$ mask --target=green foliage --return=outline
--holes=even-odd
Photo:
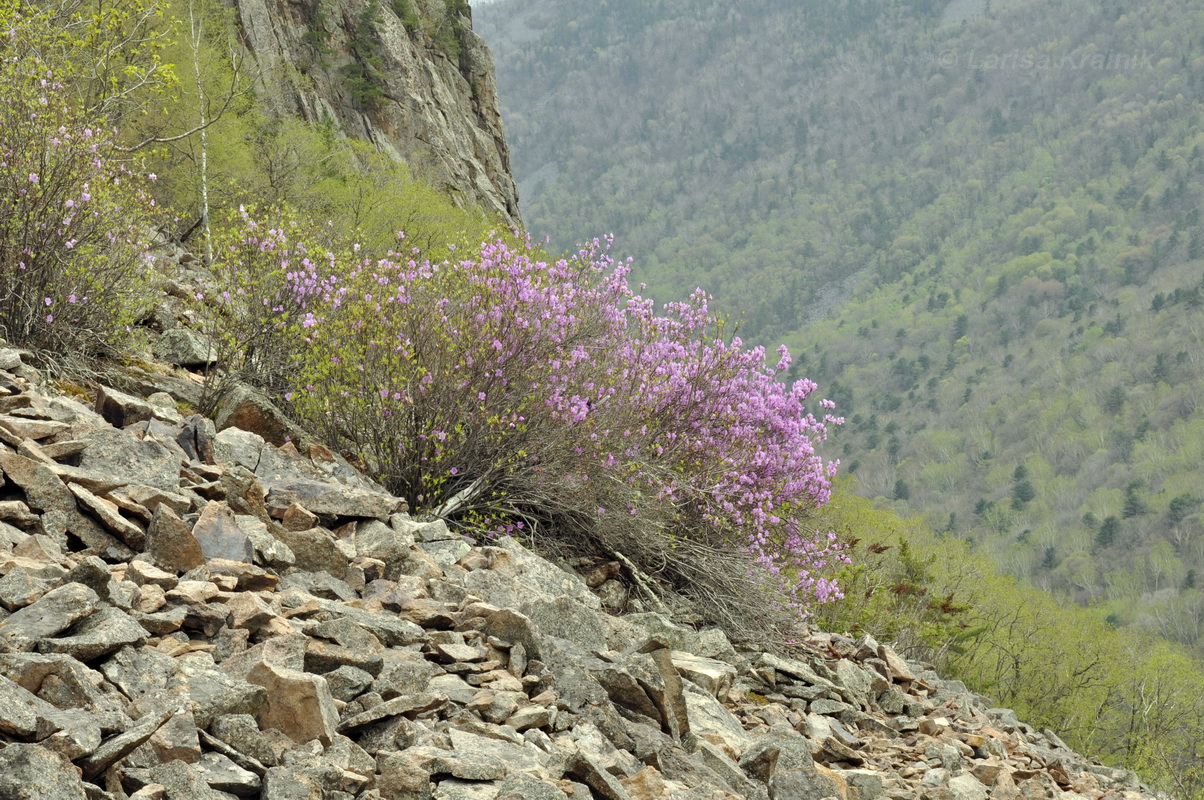
[[[1122,509],[1122,518],[1127,519],[1149,512],[1149,507],[1142,494],[1145,487],[1143,481],[1131,481],[1126,487],[1124,503]]]
[[[67,0],[52,4],[26,4],[5,0],[5,8],[41,8],[55,31],[54,39],[45,43],[45,57],[73,76],[71,91],[90,113],[122,128],[141,115],[147,98],[161,97],[176,85],[176,72],[164,53],[173,43],[173,25],[164,0]]]
[[[1181,522],[1190,514],[1195,512],[1199,507],[1202,501],[1199,497],[1189,493],[1183,493],[1173,498],[1168,505],[1168,512],[1167,510],[1168,521],[1173,525],[1177,525]]]
[[[414,0],[391,0],[391,8],[407,29],[412,31],[418,28],[420,20],[414,5]]]
[[[1013,507],[1019,509],[1036,497],[1036,491],[1032,483],[1027,480],[1021,480],[1013,486],[1012,493],[1013,503]]]
[[[467,17],[471,15],[468,0],[443,0],[443,14],[435,21],[434,37],[435,41],[441,50],[454,62],[458,62],[462,51],[462,45],[460,40],[462,28],[461,17]]]
[[[1120,519],[1114,515],[1110,515],[1103,520],[1094,540],[1099,547],[1105,548],[1110,547],[1115,543],[1120,530]]]
[[[343,67],[344,83],[356,104],[361,108],[370,109],[378,105],[385,96],[384,78],[380,70],[383,60],[379,35],[376,29],[379,22],[380,7],[378,0],[369,0],[364,6],[357,20],[351,43],[353,60]]]

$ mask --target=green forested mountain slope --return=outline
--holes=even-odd
[[[673,297],[700,284],[743,318],[745,336],[802,350],[798,371],[818,381],[851,421],[837,438],[859,493],[927,512],[932,524],[971,539],[1010,570],[1085,603],[1105,604],[1114,624],[1136,623],[1197,646],[1204,628],[1204,534],[1199,515],[1204,488],[1204,333],[1200,205],[1204,188],[1204,11],[1192,2],[992,2],[983,16],[943,25],[944,4],[923,2],[759,3],[687,2],[560,4],[539,0],[504,0],[478,9],[475,23],[497,54],[506,119],[530,228],[559,244],[613,230],[656,296]]]

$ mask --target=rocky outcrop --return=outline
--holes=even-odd
[[[470,17],[444,2],[359,0],[237,0],[243,38],[259,68],[263,101],[279,115],[296,115],[311,123],[335,121],[347,135],[367,141],[407,162],[421,176],[462,204],[477,204],[511,224],[520,224],[517,187],[510,173],[509,153],[502,127],[492,53],[471,28]]]
[[[402,503],[323,448],[268,444],[258,433],[179,414],[170,404],[101,387],[93,403],[43,394],[20,352],[0,347],[0,504],[0,797],[114,800],[319,800],[525,800],[683,798],[1004,800],[1137,798],[1149,795],[1131,773],[1104,767],[1071,751],[1050,731],[1037,732],[962,686],[908,664],[886,644],[816,633],[787,655],[738,651],[721,631],[684,629],[655,613],[610,616],[596,593],[617,574],[603,565],[582,578],[545,561],[509,538],[475,546],[439,520],[411,519]]]

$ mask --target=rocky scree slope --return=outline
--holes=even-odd
[[[619,563],[553,564],[506,537],[477,546],[437,520],[413,519],[400,501],[294,429],[271,404],[247,389],[229,393],[214,419],[180,415],[178,401],[198,402],[201,377],[188,372],[211,357],[199,333],[171,324],[173,298],[164,297],[155,352],[177,370],[130,370],[85,400],[50,393],[26,352],[0,345],[0,798],[155,800],[426,800],[517,800],[679,798],[1007,800],[1134,800],[1152,795],[1128,772],[1104,767],[1071,751],[1051,731],[1038,732],[954,682],[905,662],[885,643],[815,632],[786,655],[740,650],[718,629],[692,630],[653,612],[614,616],[606,610],[625,590]]]
[[[493,57],[483,40],[472,30],[470,16],[449,14],[440,21],[403,23],[394,9],[400,4],[365,0],[240,0],[236,3],[241,35],[257,65],[262,98],[276,114],[296,116],[313,125],[331,121],[350,136],[365,140],[405,161],[423,178],[462,204],[480,206],[509,224],[521,225],[517,186],[510,172],[510,158],[501,120]],[[445,52],[425,28],[435,24],[454,27],[455,52]],[[358,96],[348,75],[368,76],[372,97]]]

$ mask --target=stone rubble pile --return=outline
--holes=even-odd
[[[175,800],[420,800],[624,800],[628,798],[794,798],[979,800],[1136,798],[1149,795],[1132,774],[1093,763],[952,682],[909,666],[886,644],[816,633],[790,657],[738,651],[721,631],[682,628],[655,613],[608,615],[595,590],[613,582],[618,568],[603,563],[586,581],[506,539],[475,547],[440,522],[412,519],[403,504],[322,447],[268,443],[256,432],[180,414],[172,395],[153,391],[145,398],[103,387],[87,402],[43,392],[20,351],[0,350],[0,798]]]

